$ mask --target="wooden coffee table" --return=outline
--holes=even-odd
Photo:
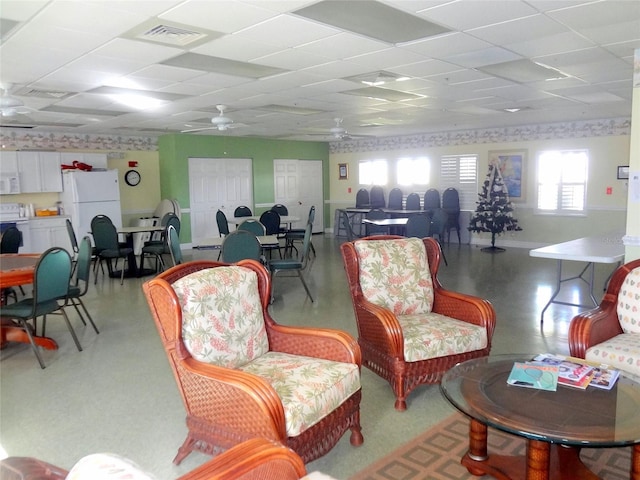
[[[469,450],[460,462],[474,475],[489,475],[502,480],[521,478],[540,480],[555,479],[598,479],[579,459],[580,447],[598,448],[628,446],[633,448],[630,473],[631,480],[640,480],[640,378],[623,373],[611,391],[588,387],[585,391],[559,385],[556,392],[545,391],[508,385],[506,381],[514,362],[531,360],[534,355],[498,355],[471,360],[458,364],[445,374],[441,383],[441,392],[460,411],[470,417]],[[526,457],[490,455],[487,450],[487,426],[528,439]]]

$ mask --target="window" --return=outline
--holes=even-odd
[[[385,186],[388,182],[388,168],[387,161],[383,159],[376,160],[362,161],[359,164],[359,184],[364,185],[376,185]]]
[[[459,194],[461,210],[475,210],[478,195],[477,184],[477,155],[471,154],[469,155],[449,155],[441,157],[440,174],[440,182],[441,194],[444,189],[451,187],[456,188]]]
[[[419,185],[421,186],[428,185],[430,176],[430,168],[429,159],[424,157],[419,158],[399,158],[396,164],[396,179],[398,185],[407,186]]]
[[[573,151],[544,151],[539,154],[537,165],[537,209],[543,213],[574,214],[583,212],[585,208],[588,165],[588,152],[584,150],[577,150]]]

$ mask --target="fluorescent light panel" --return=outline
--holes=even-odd
[[[548,66],[533,62],[527,59],[518,60],[479,67],[477,69],[482,72],[519,83],[527,83],[540,81],[552,80],[569,77],[567,75],[554,68]]]
[[[365,88],[357,89],[340,92],[340,93],[348,95],[362,96],[372,98],[376,98],[381,100],[385,100],[393,102],[397,102],[405,100],[417,99],[426,97],[418,95],[386,88],[374,87],[367,87]]]
[[[410,14],[372,0],[325,0],[292,12],[297,15],[348,31],[356,33],[392,44],[407,42],[441,34],[451,31],[446,28]]]
[[[214,73],[217,73],[240,77],[257,79],[270,76],[281,73],[287,72],[287,70],[279,68],[232,60],[200,54],[190,53],[186,53],[164,61],[159,63],[166,65]]]

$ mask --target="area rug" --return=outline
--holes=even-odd
[[[460,463],[460,459],[467,452],[468,442],[469,420],[461,414],[457,413],[452,415],[424,433],[350,478],[352,480],[466,480],[491,478],[487,476],[479,477],[471,475]],[[589,468],[601,478],[607,480],[626,480],[630,476],[631,448],[585,449],[581,453],[581,459]],[[525,455],[525,440],[490,428],[488,438],[488,453],[507,455]]]

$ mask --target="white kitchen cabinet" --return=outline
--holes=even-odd
[[[0,174],[12,175],[18,173],[17,152],[15,151],[0,151]]]
[[[28,193],[57,192],[62,192],[61,161],[61,156],[59,152],[51,152],[19,151],[17,155],[18,170],[20,177],[21,193]]]
[[[72,255],[72,248],[68,233],[66,229],[66,217],[57,216],[55,217],[45,217],[33,219],[29,221],[30,234],[31,240],[31,251],[34,253],[41,253],[52,247],[61,247],[65,249]]]

